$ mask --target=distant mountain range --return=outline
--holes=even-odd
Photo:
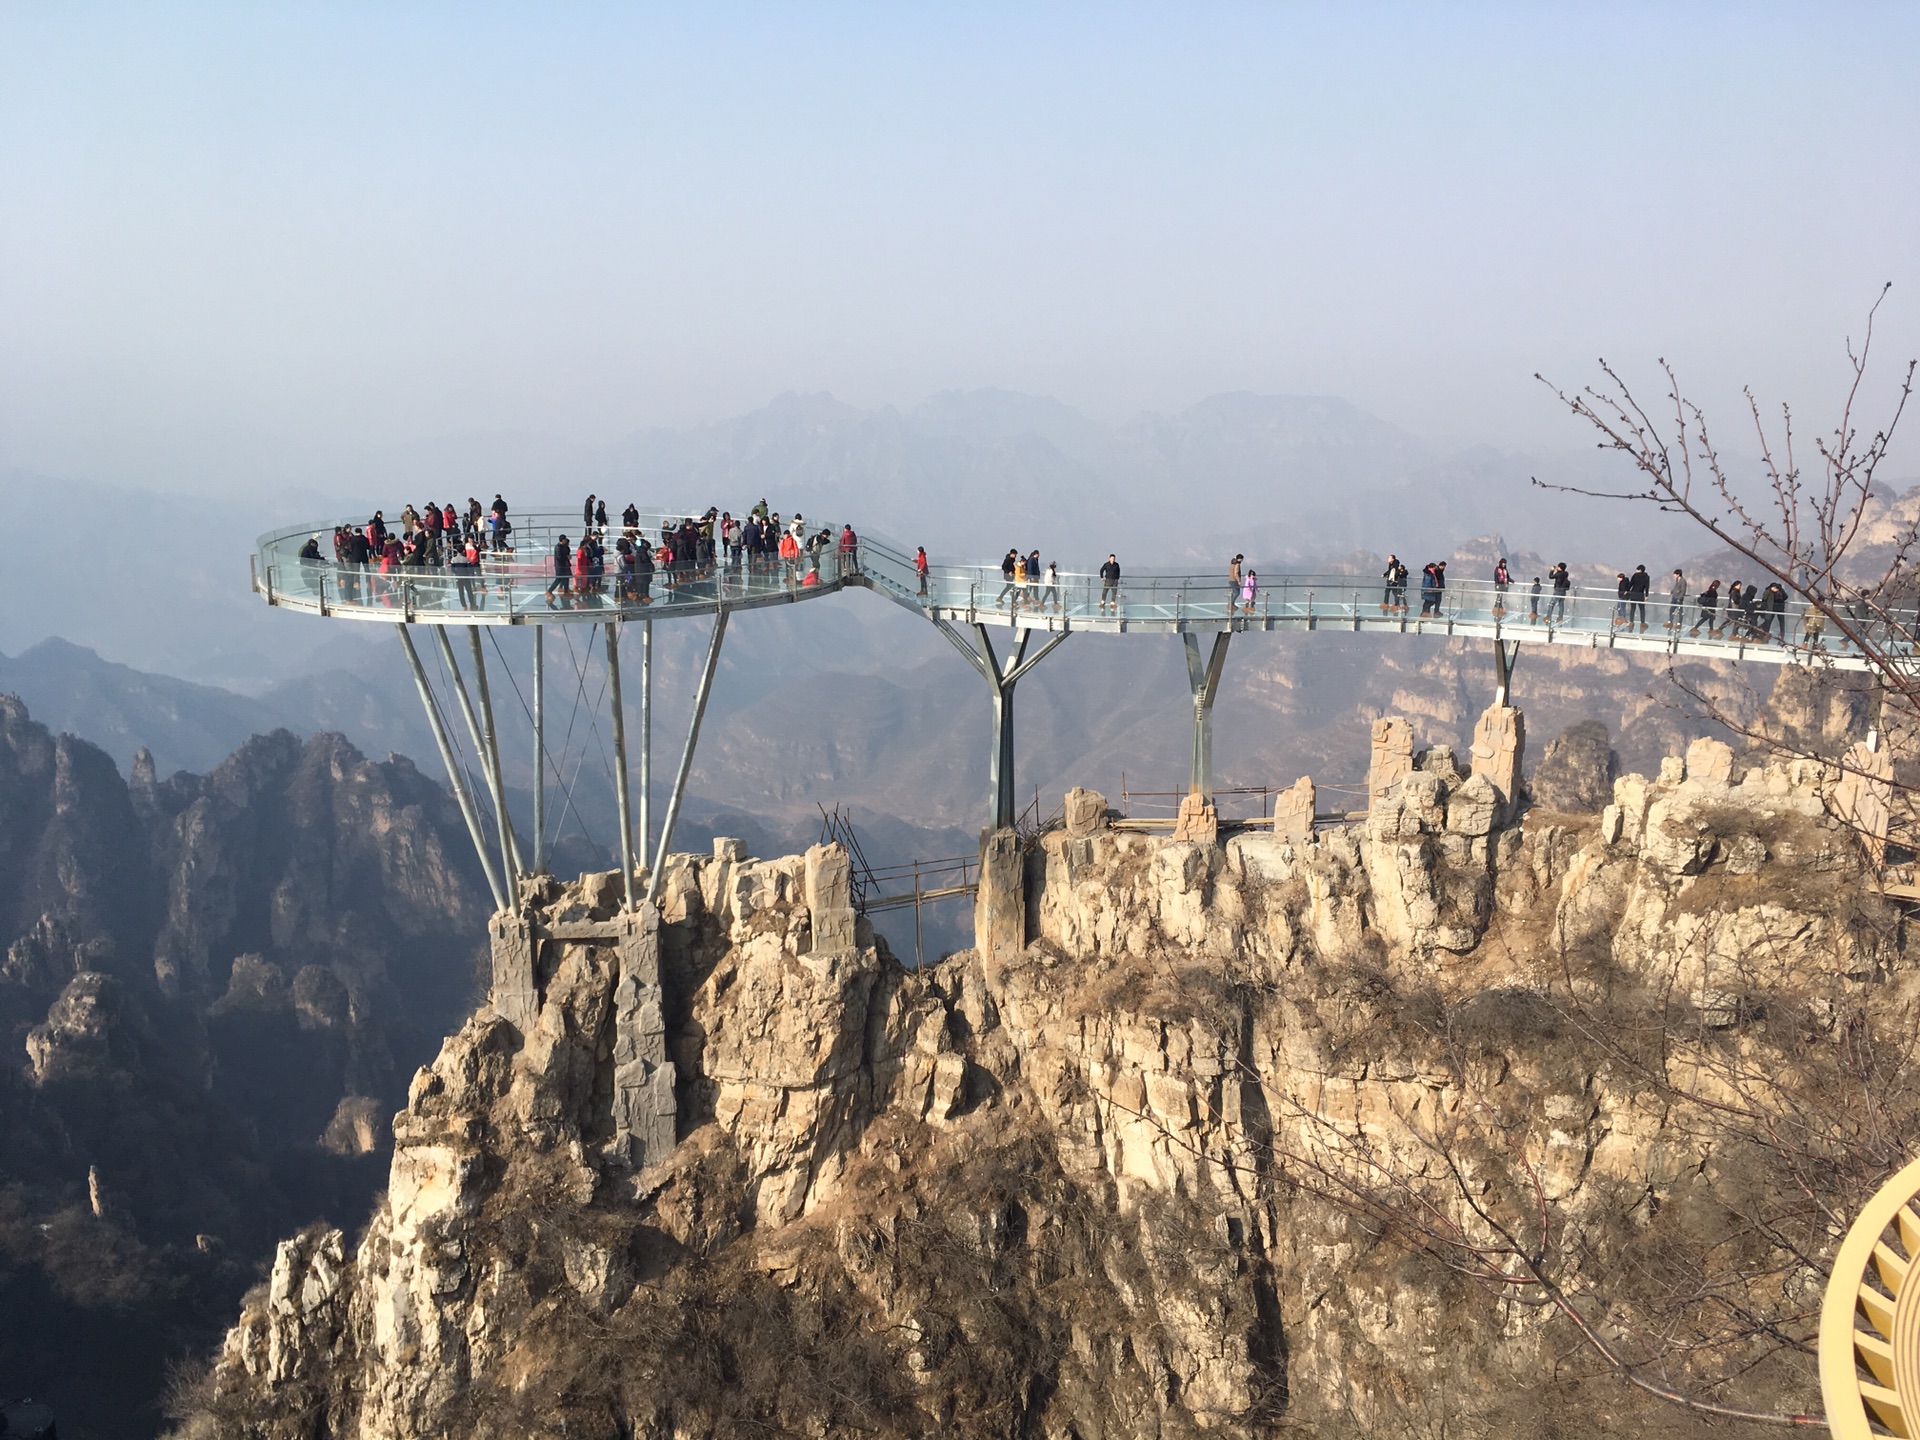
[[[1173,415],[1147,414],[1121,425],[1106,425],[1052,400],[1002,390],[938,394],[913,410],[861,410],[824,395],[785,394],[753,414],[694,429],[649,431],[616,448],[603,483],[618,493],[787,497],[825,515],[847,516],[936,553],[989,560],[1013,543],[1059,555],[1070,568],[1092,567],[1108,549],[1124,549],[1137,567],[1214,562],[1224,552],[1245,551],[1269,565],[1296,563],[1363,548],[1444,552],[1462,539],[1491,529],[1534,530],[1542,547],[1574,537],[1646,544],[1662,519],[1656,513],[1537,490],[1530,476],[1587,481],[1599,472],[1589,452],[1542,458],[1507,454],[1486,446],[1451,456],[1336,397],[1221,394]]]

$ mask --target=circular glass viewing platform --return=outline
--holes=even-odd
[[[808,526],[799,537],[798,556],[676,557],[672,564],[624,566],[618,543],[658,550],[664,534],[688,518],[684,512],[649,512],[633,527],[610,523],[602,533],[603,556],[599,572],[556,573],[555,547],[564,536],[572,557],[587,531],[577,515],[508,515],[513,525],[501,544],[482,531],[477,565],[445,558],[458,552],[442,544],[439,559],[429,562],[430,546],[416,550],[417,561],[402,555],[371,556],[359,564],[335,556],[336,530],[365,528],[366,519],[295,526],[260,537],[253,558],[253,586],[273,605],[334,618],[453,625],[536,624],[662,618],[791,603],[841,589],[857,568],[857,555],[841,551],[838,528]],[[403,540],[398,524],[387,533]]]

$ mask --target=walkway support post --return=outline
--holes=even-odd
[[[533,629],[532,705],[535,746],[533,817],[533,873],[543,874],[547,871],[545,812],[546,769],[544,694],[544,627],[535,625]]]
[[[1032,630],[1020,629],[1011,653],[1003,660],[996,656],[987,626],[975,622],[971,627],[976,637],[977,649],[944,619],[935,616],[934,623],[986,681],[990,691],[992,733],[989,760],[989,810],[992,830],[1010,827],[1016,814],[1013,695],[1016,682],[1062,643],[1071,632],[1063,630],[1055,634],[1032,656],[1025,655]]]
[[[651,855],[651,775],[652,623],[651,618],[641,620],[639,723],[639,784],[638,829],[639,853],[643,862]]]
[[[605,636],[611,708],[611,722],[615,761],[616,798],[620,831],[620,851],[622,867],[624,907],[630,911],[634,908],[634,870],[633,831],[623,705],[619,663],[618,627],[610,620],[605,626]]]
[[[1198,637],[1190,632],[1181,632],[1193,705],[1193,734],[1190,767],[1190,792],[1211,799],[1213,792],[1212,742],[1211,719],[1231,635],[1230,631],[1223,630],[1215,634],[1209,655],[1203,664]]]
[[[717,609],[708,652],[699,680],[686,744],[676,774],[654,859],[650,869],[646,898],[649,903],[657,903],[664,864],[681,806],[726,627],[729,611],[723,606]]]
[[[406,624],[396,623],[395,628],[398,633],[458,804],[466,824],[487,884],[496,904],[496,912],[508,909],[504,890],[492,861],[475,802],[462,771],[456,761],[445,723]]]
[[[1517,640],[1509,642],[1497,638],[1493,641],[1496,670],[1495,706],[1507,706],[1510,702],[1511,677],[1521,643]]]

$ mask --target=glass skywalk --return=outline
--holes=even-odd
[[[931,619],[1047,632],[1146,633],[1282,631],[1382,632],[1479,638],[1715,658],[1867,668],[1854,644],[1830,624],[1808,628],[1807,606],[1792,597],[1762,637],[1724,599],[1710,623],[1704,622],[1691,592],[1673,616],[1665,596],[1632,605],[1610,591],[1579,587],[1563,598],[1544,590],[1536,606],[1525,581],[1500,591],[1487,581],[1455,580],[1429,598],[1413,576],[1402,597],[1388,594],[1380,577],[1350,573],[1262,575],[1250,598],[1219,575],[1126,570],[1111,602],[1097,574],[1061,571],[1051,586],[1044,576],[1009,585],[996,565],[931,564],[923,581],[907,548],[865,533],[850,554],[840,549],[840,527],[807,523],[808,532],[830,531],[835,539],[794,560],[766,557],[655,571],[648,602],[621,593],[612,543],[624,530],[610,525],[607,570],[591,593],[551,593],[553,544],[563,534],[576,543],[582,533],[578,516],[515,516],[511,550],[485,553],[477,573],[434,567],[338,565],[329,554],[335,522],[290,528],[261,537],[255,558],[255,587],[277,606],[343,618],[453,625],[544,624],[682,616],[795,602],[850,587],[868,588]],[[1886,637],[1885,619],[1862,617],[1860,624],[1877,644],[1909,650],[1913,631]],[[640,516],[639,534],[651,540],[689,512],[653,511]],[[298,552],[309,537],[317,538],[323,559],[302,561]]]

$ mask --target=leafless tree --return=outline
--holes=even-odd
[[[1920,732],[1920,667],[1914,654],[1920,633],[1920,574],[1916,568],[1920,507],[1888,494],[1880,475],[1913,388],[1917,362],[1907,362],[1881,425],[1868,430],[1860,420],[1872,357],[1875,320],[1890,283],[1869,309],[1863,338],[1845,347],[1851,380],[1833,429],[1815,439],[1809,461],[1787,405],[1771,423],[1750,387],[1744,393],[1758,459],[1746,470],[1724,452],[1702,407],[1686,396],[1673,366],[1661,358],[1665,400],[1650,410],[1614,366],[1601,359],[1602,382],[1569,391],[1538,375],[1570,413],[1594,428],[1600,448],[1624,455],[1635,471],[1636,484],[1612,491],[1533,480],[1541,488],[1642,503],[1684,516],[1805,605],[1805,621],[1795,642],[1803,660],[1828,688],[1861,692],[1881,730]],[[1707,715],[1762,747],[1845,767],[1844,747],[1766,725],[1714,701],[1702,688],[1671,669],[1671,677]],[[1863,659],[1866,671],[1840,672],[1831,663],[1836,640]],[[1910,792],[1920,775],[1895,776]]]

